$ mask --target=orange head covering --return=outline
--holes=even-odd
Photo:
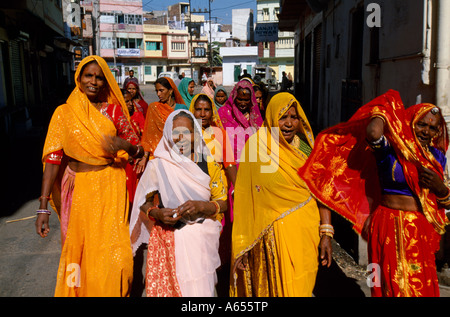
[[[166,119],[174,109],[167,104],[159,101],[150,104],[148,108],[146,118],[143,135],[142,134],[141,144],[146,152],[149,152],[152,156],[163,134],[164,127]],[[176,104],[185,104],[183,99],[176,86],[172,79],[167,77],[163,77],[168,81],[170,85],[173,90],[173,94],[174,98]]]

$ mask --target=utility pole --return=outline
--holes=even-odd
[[[189,42],[190,50],[190,67],[191,73],[190,77],[195,80],[193,77],[193,52],[192,33],[192,28],[191,30],[192,24],[192,13],[191,0],[189,0],[189,18],[188,29],[190,36],[190,44]]]
[[[100,36],[99,32],[100,26],[100,18],[99,20],[100,12],[100,8],[99,4],[100,0],[93,0],[93,50],[94,54],[100,56]]]
[[[211,2],[214,0],[208,0],[209,4],[209,33],[210,37],[209,42],[209,52],[210,76],[212,75],[212,35],[211,12]]]

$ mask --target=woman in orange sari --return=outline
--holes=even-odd
[[[55,296],[128,296],[133,270],[133,261],[128,229],[128,217],[129,205],[127,196],[125,166],[129,155],[137,158],[142,155],[143,151],[129,121],[129,114],[121,92],[106,62],[99,56],[89,56],[81,61],[75,74],[76,86],[66,103],[56,109],[50,123],[43,151],[44,170],[36,230],[40,236],[45,237],[49,232],[49,211],[47,207],[51,195],[53,209],[57,211],[61,224],[62,249],[57,278]]]
[[[184,109],[188,110],[188,109],[175,84],[171,78],[165,77],[160,77],[155,83],[155,88],[159,101],[151,103],[148,108],[144,129],[141,142],[145,152],[143,159],[138,163],[139,167],[137,171],[139,173],[144,170],[148,160],[152,158],[155,150],[162,137],[163,132],[166,119],[174,110]]]
[[[308,161],[299,172],[313,194],[317,199],[349,220],[354,224],[354,230],[368,239],[369,262],[372,266],[372,296],[413,297],[426,296],[440,296],[436,270],[435,253],[439,249],[440,234],[445,233],[445,227],[448,222],[444,209],[450,207],[450,192],[444,182],[446,163],[445,153],[448,147],[448,138],[445,122],[439,109],[432,104],[421,104],[405,109],[398,93],[391,90],[359,109],[349,121],[323,131],[316,140],[316,146]]]

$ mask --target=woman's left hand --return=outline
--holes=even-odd
[[[422,167],[422,168],[419,172],[419,179],[420,185],[431,190],[431,191],[439,197],[443,197],[447,195],[448,194],[448,190],[441,178],[433,171],[424,167]]]
[[[320,250],[320,261],[322,266],[325,266],[330,267],[332,260],[332,252],[331,237],[324,235],[321,238],[319,246]]]
[[[188,200],[177,208],[183,218],[190,220],[194,220],[200,217],[203,217],[208,216],[207,206],[206,204],[210,202],[198,201]]]

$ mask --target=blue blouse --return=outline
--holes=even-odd
[[[383,194],[398,195],[415,196],[407,183],[403,170],[403,169],[398,160],[394,150],[385,137],[384,136],[378,147],[371,146],[374,150],[378,168],[379,179]],[[444,170],[447,162],[447,158],[442,152],[435,148],[430,146],[429,149],[432,154],[441,165]]]

